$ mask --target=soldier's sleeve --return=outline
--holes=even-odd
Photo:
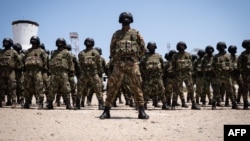
[[[22,68],[22,64],[20,55],[16,52],[14,52],[14,59],[16,66],[15,65],[16,68],[14,69],[18,69],[18,70]]]
[[[45,51],[42,51],[41,57],[43,61],[43,71],[46,71],[44,72],[48,71],[48,57]]]
[[[241,74],[242,70],[242,64],[241,63],[242,59],[242,55],[241,54],[238,58],[237,63],[237,68],[240,72]]]
[[[99,52],[96,56],[97,63],[97,67],[98,73],[99,74],[103,72],[103,68],[102,64],[101,57],[99,54]]]
[[[116,33],[114,33],[111,39],[110,48],[110,57],[114,57],[115,53],[116,39]]]
[[[67,53],[67,57],[69,69],[69,72],[68,72],[70,76],[73,76],[75,72],[74,66],[73,59],[70,53],[68,51]]]
[[[138,41],[137,42],[140,48],[140,52],[139,57],[141,57],[147,52],[147,48],[146,50],[144,39],[142,35],[138,32],[137,33],[137,39]]]

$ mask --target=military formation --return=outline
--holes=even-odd
[[[221,106],[232,107],[232,109],[239,109],[239,104],[243,98],[243,109],[247,110],[249,105],[250,73],[250,40],[244,40],[241,45],[245,50],[238,56],[236,55],[237,51],[237,47],[233,45],[227,46],[225,42],[218,42],[216,46],[218,53],[214,55],[214,47],[210,45],[198,50],[197,54],[193,55],[185,51],[187,47],[186,43],[182,41],[178,42],[175,50],[168,51],[163,58],[159,53],[156,53],[157,46],[156,42],[150,41],[146,46],[142,35],[138,31],[129,26],[133,21],[132,13],[124,12],[119,15],[119,21],[122,25],[122,28],[114,32],[110,45],[110,60],[106,63],[103,57],[101,48],[95,47],[95,43],[94,39],[87,37],[84,42],[85,48],[76,56],[71,53],[71,45],[66,43],[65,38],[59,38],[55,41],[56,49],[49,52],[38,36],[32,36],[30,39],[31,48],[27,50],[22,50],[22,45],[18,43],[14,44],[12,38],[3,38],[3,47],[0,51],[0,107],[3,107],[3,103],[7,106],[14,108],[19,104],[25,109],[29,109],[32,105],[32,98],[34,97],[39,109],[53,109],[61,104],[61,98],[67,109],[73,109],[78,110],[85,106],[85,100],[89,106],[91,103],[93,94],[97,96],[99,110],[104,110],[99,119],[106,119],[111,117],[110,111],[112,107],[116,107],[117,98],[122,103],[121,95],[123,94],[127,105],[138,109],[138,119],[147,119],[150,117],[145,112],[148,108],[149,100],[154,107],[161,107],[162,110],[175,110],[177,105],[188,109],[187,103],[191,101],[191,109],[195,110],[199,110],[207,104],[214,110]],[[102,78],[104,73],[108,76],[106,100],[104,98],[104,92]],[[180,97],[181,105],[177,102]],[[187,90],[187,97],[183,96]],[[237,84],[238,88],[234,88]],[[225,101],[225,105],[221,104]]]

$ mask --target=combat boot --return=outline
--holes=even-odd
[[[248,106],[249,106],[247,101],[244,101],[244,105],[243,109],[246,110],[248,110]]]
[[[16,108],[16,104],[17,104],[15,100],[13,100],[12,103],[11,107],[12,109]]]
[[[170,106],[166,103],[168,102],[164,102],[162,106],[162,110],[170,110]]]
[[[38,103],[38,109],[43,109],[43,100],[39,100]]]
[[[201,108],[194,102],[192,102],[192,106],[191,109],[194,110],[200,110]]]
[[[66,109],[70,109],[69,110],[74,108],[72,107],[71,103],[70,98],[67,98],[65,102],[66,104]]]
[[[229,100],[227,98],[225,102],[225,107],[230,107]]]
[[[145,110],[147,110],[147,102],[145,102],[144,105]]]
[[[100,117],[100,119],[107,119],[111,117],[110,114],[110,107],[105,106],[104,111]]]
[[[171,111],[172,110],[176,110],[175,105],[176,107],[176,101],[172,101]]]
[[[232,109],[239,109],[238,105],[237,104],[235,100],[232,104]]]
[[[129,107],[135,107],[135,104],[132,98],[129,103]]]
[[[30,108],[30,105],[29,100],[26,100],[24,104],[23,108],[28,109]]]
[[[48,102],[46,108],[47,109],[53,109],[53,101],[52,100],[48,100]]]
[[[8,100],[6,103],[6,106],[11,106],[12,105],[11,101]]]
[[[77,97],[75,107],[74,108],[75,110],[80,109],[80,99],[78,98]]]
[[[98,100],[99,103],[98,108],[100,110],[104,110],[104,101],[102,100]]]
[[[2,108],[2,100],[0,100],[0,108]]]
[[[212,110],[216,110],[216,103],[214,102],[212,102]]]
[[[180,100],[182,101],[182,107],[187,108],[188,108],[188,106],[185,101],[184,99]]]
[[[149,119],[149,116],[145,113],[144,106],[140,106],[139,109],[138,119]]]

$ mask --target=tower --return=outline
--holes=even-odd
[[[77,32],[70,32],[69,35],[70,33],[70,38],[72,47],[72,51],[73,50],[75,55],[77,56],[75,57],[78,57],[79,49],[79,37]]]

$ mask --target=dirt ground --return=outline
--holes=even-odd
[[[152,107],[152,103],[149,103],[146,112],[151,118],[147,120],[143,120],[137,119],[138,113],[134,108],[118,103],[118,107],[113,107],[111,111],[111,119],[100,120],[99,117],[103,111],[98,109],[96,97],[94,97],[91,106],[82,107],[81,110],[66,110],[64,105],[57,107],[53,110],[38,110],[34,100],[31,109],[23,109],[19,106],[15,109],[13,109],[9,106],[5,106],[0,109],[0,141],[53,141],[57,140],[64,141],[76,141],[80,140],[101,141],[134,141],[139,140],[143,141],[147,140],[160,141],[223,141],[223,129],[225,124],[250,124],[250,110],[233,110],[229,107],[218,107],[218,110],[211,110],[211,106],[202,107],[202,110],[191,110],[191,103],[188,103],[189,108],[176,107],[178,108],[174,111],[170,110],[161,110],[161,108],[156,108]],[[243,107],[241,103],[240,108]]]

